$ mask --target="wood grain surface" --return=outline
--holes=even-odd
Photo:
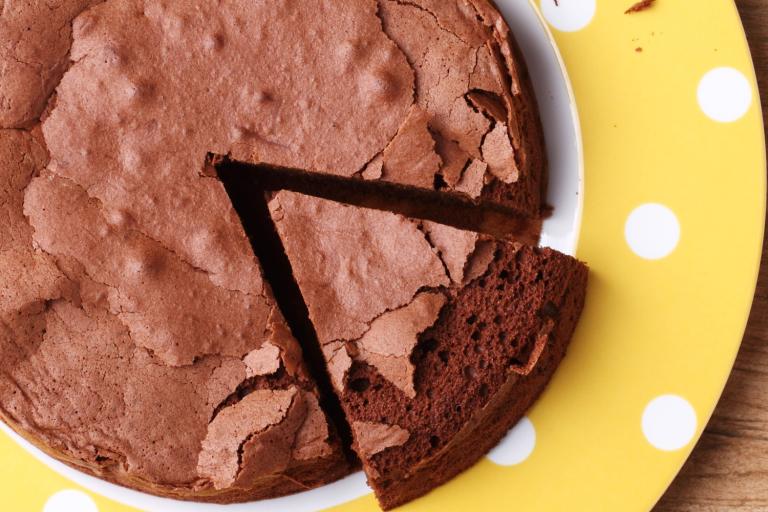
[[[768,244],[764,244],[760,276],[749,323],[738,359],[723,396],[711,421],[691,457],[676,480],[656,507],[654,512],[768,511],[768,252]],[[768,0],[736,0],[748,36],[760,86],[764,120],[768,121],[768,26]]]

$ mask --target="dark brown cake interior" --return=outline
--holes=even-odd
[[[373,455],[366,463],[380,477],[370,480],[385,507],[395,506],[422,494],[437,482],[443,482],[467,468],[506,434],[506,428],[488,431],[474,439],[474,445],[464,450],[453,450],[456,458],[443,461],[439,467],[413,471],[421,462],[437,455],[504,386],[531,387],[531,393],[515,393],[504,406],[504,417],[519,419],[536,398],[536,391],[541,389],[562,356],[582,310],[588,270],[576,261],[550,250],[500,244],[486,275],[457,292],[454,300],[448,302],[435,325],[423,333],[411,358],[416,368],[415,378],[416,398],[411,400],[366,363],[353,363],[342,399],[350,422],[359,421],[397,425],[411,433],[407,442]]]

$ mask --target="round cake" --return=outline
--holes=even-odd
[[[346,316],[347,297],[304,296],[309,322],[318,308],[333,314],[333,334],[320,323],[317,340],[295,327],[293,306],[280,298],[288,280],[305,293],[302,270],[324,265],[331,253],[285,250],[295,275],[276,276],[261,255],[273,250],[235,207],[224,183],[210,169],[210,154],[241,162],[299,169],[314,176],[393,185],[398,190],[443,195],[531,220],[542,217],[546,174],[541,127],[525,67],[502,17],[488,0],[194,0],[60,0],[56,2],[5,2],[0,20],[0,415],[8,425],[51,455],[86,472],[146,492],[183,499],[228,502],[274,497],[312,488],[345,476],[362,461],[386,508],[418,496],[471,464],[489,445],[434,478],[388,472],[405,443],[377,446],[373,461],[359,441],[398,433],[361,434],[358,423],[375,424],[357,398],[345,397],[347,374],[376,370],[376,365],[346,368],[341,378],[323,357],[330,343],[359,340],[376,316],[409,301],[367,310],[365,319]],[[571,296],[549,299],[549,287],[533,294],[538,309],[553,301],[570,309],[562,328],[549,327],[557,346],[535,385],[516,385],[505,380],[521,373],[509,353],[490,379],[516,412],[460,413],[449,429],[462,447],[486,416],[500,436],[538,395],[562,355],[583,302],[585,271],[577,262],[516,246],[489,258],[478,275],[523,256],[530,268],[564,266]],[[445,301],[429,305],[428,327],[446,338],[467,334],[439,321],[457,298],[483,293],[462,291],[466,261],[446,258],[452,246],[473,241],[460,258],[470,258],[481,235],[472,232],[420,247],[434,253],[433,269],[381,261],[375,272],[394,273],[392,284],[411,274],[410,286],[436,288]],[[336,255],[367,249],[386,228],[351,212],[343,217],[362,231],[362,246],[342,245]],[[360,279],[333,291],[358,297],[380,294],[364,269]],[[399,391],[408,401],[421,389],[410,380],[369,398],[380,401]],[[263,191],[252,196],[263,203],[265,232],[283,229],[280,219],[269,219]],[[289,249],[308,235],[290,224],[293,236],[281,242]],[[430,424],[403,419],[422,439]],[[522,319],[518,329],[542,330],[541,322]],[[405,359],[425,353],[417,339]],[[391,478],[417,482],[405,490],[392,483]],[[415,297],[397,284],[391,296]],[[488,396],[473,404],[497,403],[486,385]],[[433,242],[447,231],[434,227]]]

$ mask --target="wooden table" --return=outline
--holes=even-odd
[[[748,327],[736,365],[717,410],[693,454],[676,480],[656,508],[654,512],[768,511],[768,252],[768,244],[764,244],[760,277]],[[768,121],[768,0],[736,0],[750,43],[760,85],[764,119]],[[691,1],[691,8],[695,8],[695,1]]]

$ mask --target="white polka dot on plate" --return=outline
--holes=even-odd
[[[558,30],[566,32],[572,32],[580,30],[586,27],[592,20],[596,11],[596,0],[541,0],[541,11],[548,23]]]
[[[631,212],[625,224],[625,239],[633,252],[644,259],[655,260],[661,259],[672,253],[679,243],[681,231],[680,224],[674,212],[664,205],[653,203],[648,203],[640,206]]]
[[[738,70],[728,67],[720,67],[707,72],[699,82],[697,94],[699,106],[708,117],[716,121],[725,123],[737,121],[747,113],[751,105],[753,93],[749,80]]]
[[[511,466],[519,464],[525,461],[532,453],[535,447],[536,441],[536,432],[533,423],[525,416],[502,440],[494,449],[489,452],[487,456],[489,460],[498,465],[505,466]]]
[[[98,512],[98,507],[91,497],[82,491],[74,490],[62,490],[52,495],[46,502],[42,512]]]
[[[695,410],[688,401],[678,395],[664,395],[656,398],[647,405],[642,416],[642,430],[649,443],[657,449],[665,451],[674,451],[684,448],[693,440],[697,427],[697,419]]]

